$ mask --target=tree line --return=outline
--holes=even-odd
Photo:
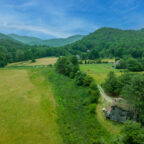
[[[80,71],[78,59],[74,56],[71,56],[67,57],[60,57],[57,61],[55,67],[56,65],[56,70],[57,72],[69,77],[75,80],[75,83],[79,86],[85,87],[89,89],[89,95],[90,95],[85,102],[85,103],[89,104],[93,103],[97,103],[98,101],[99,95],[99,91],[97,87],[96,83],[95,83],[93,78],[87,75],[87,74]]]
[[[124,58],[120,60],[118,65],[115,67],[118,69],[127,69],[127,70],[135,72],[144,71],[144,58],[140,59],[138,59],[130,57],[125,58],[127,57]]]
[[[4,39],[0,39],[0,67],[3,67],[8,63],[23,61],[31,60],[34,59],[44,57],[59,56],[64,55],[68,55],[68,52],[64,49],[56,48],[45,46],[32,46],[26,45],[16,41],[12,40]]]
[[[106,79],[104,84],[103,85],[104,88],[106,92],[114,96],[124,97],[123,98],[125,99],[132,105],[133,109],[134,112],[136,116],[136,120],[142,122],[140,123],[144,124],[144,108],[143,110],[144,104],[144,74],[137,74],[126,72],[121,75],[122,76],[117,77],[114,72],[110,72],[108,75],[107,79]]]

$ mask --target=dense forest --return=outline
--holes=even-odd
[[[143,104],[144,99],[143,95],[144,91],[143,87],[144,83],[144,75],[140,73],[132,73],[126,72],[121,75],[122,76],[116,77],[116,76],[114,72],[110,72],[103,86],[105,89],[105,91],[111,95],[115,96],[122,97],[128,101],[131,105],[132,108],[134,112],[136,117],[135,120],[140,121],[143,125],[144,123],[144,112],[143,108],[144,106],[144,102]]]
[[[20,61],[24,61],[39,58],[44,57],[55,56],[66,55],[68,52],[64,49],[59,49],[51,47],[45,46],[32,46],[26,45],[17,41],[9,39],[0,39],[0,58],[1,62],[0,65],[2,67],[6,65],[8,63],[16,62]]]
[[[96,50],[100,57],[118,57],[131,56],[135,58],[139,58],[143,57],[144,51],[144,29],[138,30],[123,30],[111,28],[103,28],[99,29],[85,37],[81,40],[68,46],[66,46],[70,51],[71,53],[76,54],[77,52],[82,53],[83,53],[82,57],[85,58],[91,58],[90,53],[94,51],[94,49],[96,54]],[[88,52],[89,52],[89,54],[85,54]]]

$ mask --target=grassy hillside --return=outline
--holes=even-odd
[[[60,38],[47,40],[43,40],[39,38],[26,36],[21,36],[14,34],[9,34],[11,35],[7,35],[10,37],[25,44],[34,45],[42,45],[51,46],[55,47],[62,46],[69,44],[70,44],[79,40],[83,38],[83,36],[81,35],[77,35],[66,38]]]
[[[21,69],[23,70],[13,69],[0,69],[0,92],[1,90],[0,97],[0,123],[1,121],[0,128],[0,143],[5,144],[59,144],[63,143],[60,135],[59,134],[59,127],[56,121],[57,117],[56,110],[56,103],[49,83],[45,81],[44,77],[40,73],[38,69],[31,70]]]

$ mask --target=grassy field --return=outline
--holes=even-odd
[[[115,59],[102,59],[102,62],[106,62],[113,63],[115,62]]]
[[[122,73],[118,70],[113,68],[112,65],[113,64],[82,64],[81,66],[80,64],[80,69],[84,72],[85,72],[89,75],[93,77],[98,84],[99,84],[103,83],[105,79],[107,76],[107,74],[111,71],[113,71],[117,74],[115,75],[119,75]]]
[[[55,73],[53,68],[31,67],[25,67],[25,66],[42,65],[53,64],[56,60],[56,58],[44,58],[39,60],[35,63],[26,62],[11,64],[14,66],[24,66],[24,67],[8,67],[4,69],[0,69],[0,143],[5,144],[64,144],[62,143],[72,144],[77,143],[82,144],[86,144],[98,141],[106,141],[109,143],[114,134],[119,134],[121,127],[118,123],[115,127],[111,121],[106,120],[101,110],[104,103],[100,98],[100,102],[97,106],[96,111],[97,115],[87,115],[87,112],[83,105],[83,101],[84,97],[87,97],[88,93],[87,89],[79,87],[75,85],[74,81],[64,76]],[[99,84],[103,82],[107,75],[111,71],[115,71],[118,76],[120,72],[112,67],[112,65],[108,64],[87,64],[80,66],[81,70],[92,76]],[[107,140],[108,136],[110,138],[108,142]]]
[[[3,144],[63,144],[60,134],[59,136],[59,128],[56,121],[57,120],[56,105],[51,88],[51,87],[45,80],[38,70],[32,70],[26,71],[28,70],[6,69],[0,69],[0,143]]]
[[[51,57],[48,57],[44,58],[36,59],[36,62],[32,63],[31,60],[27,61],[14,63],[10,64],[7,65],[9,66],[31,66],[44,65],[54,64],[57,60],[57,59],[58,58],[54,57],[49,58]]]
[[[86,144],[94,142],[102,139],[106,140],[107,138],[111,136],[105,129],[97,120],[96,115],[87,115],[87,112],[83,105],[83,98],[88,96],[88,92],[85,88],[77,87],[74,81],[64,76],[60,75],[55,72],[53,68],[32,68],[28,69],[24,68],[19,69],[15,68],[7,68],[5,69],[0,69],[0,129],[0,143],[5,144],[64,144],[62,143],[71,144],[77,143],[82,144]]]

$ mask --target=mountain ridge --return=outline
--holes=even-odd
[[[77,41],[82,39],[84,36],[80,35],[77,35],[71,36],[67,38],[57,38],[45,40],[40,39],[40,38],[28,36],[22,36],[15,34],[9,34],[8,36],[12,38],[25,44],[34,45],[43,45],[56,47],[63,46],[69,44],[70,44]]]

